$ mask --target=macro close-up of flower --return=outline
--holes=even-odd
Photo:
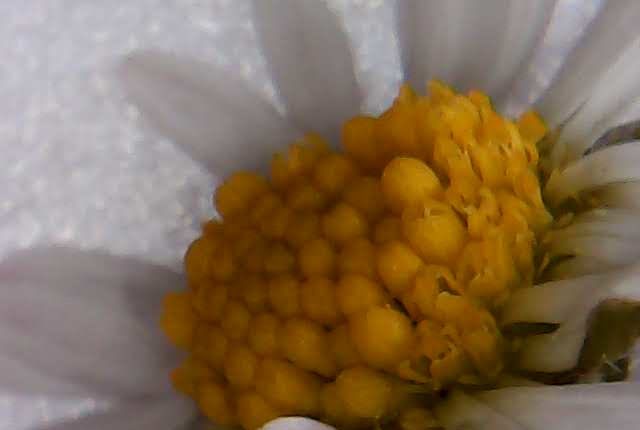
[[[9,30],[19,35],[9,45],[9,59],[18,65],[1,86],[7,119],[0,123],[6,155],[2,213],[7,226],[0,236],[0,430],[48,429],[339,429],[458,430],[639,429],[638,338],[640,334],[640,115],[640,3],[632,0],[487,0],[342,0],[186,1],[173,5],[146,0],[137,5],[70,2],[68,10],[31,4],[23,16],[19,6],[5,6]]]

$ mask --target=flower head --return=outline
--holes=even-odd
[[[209,364],[191,358],[171,374],[176,387],[199,398],[200,407],[222,425],[237,421],[249,429],[286,413],[343,418],[345,404],[352,413],[348,425],[360,425],[359,418],[383,417],[411,394],[403,380],[450,390],[429,412],[419,406],[403,409],[397,421],[405,428],[543,428],[563,426],[635,428],[634,407],[640,394],[633,382],[554,386],[534,382],[599,380],[599,370],[620,374],[610,379],[624,380],[630,368],[629,347],[634,343],[639,247],[635,244],[640,148],[635,141],[616,146],[601,145],[600,135],[633,117],[637,37],[631,32],[611,37],[612,23],[632,28],[640,9],[634,2],[607,2],[536,107],[552,132],[531,112],[513,122],[496,115],[484,94],[471,91],[465,98],[434,82],[428,99],[417,96],[404,86],[392,107],[376,120],[359,114],[362,90],[351,69],[354,59],[335,16],[319,2],[254,3],[256,30],[293,127],[238,79],[218,74],[199,64],[156,53],[134,54],[121,71],[130,93],[150,119],[220,175],[238,169],[263,168],[266,157],[299,136],[297,130],[313,131],[335,141],[341,123],[350,117],[342,139],[350,158],[330,153],[315,134],[271,164],[273,185],[288,191],[270,195],[269,185],[255,175],[235,174],[217,191],[216,205],[226,224],[209,223],[186,256],[186,276],[193,290],[167,296],[163,328],[177,345],[191,349],[195,337],[206,362],[222,365],[225,379],[242,391],[231,397]],[[15,357],[37,357],[32,363],[45,378],[35,378],[14,359],[6,360],[9,373],[31,375],[35,391],[125,399],[162,398],[141,414],[139,426],[176,426],[188,421],[191,410],[183,402],[166,400],[161,387],[173,358],[149,327],[160,294],[182,283],[170,272],[129,263],[104,272],[83,264],[78,254],[60,254],[73,270],[61,274],[65,288],[49,293],[24,287],[5,304],[10,326],[2,341]],[[400,36],[405,77],[418,88],[436,75],[463,90],[485,88],[500,107],[516,89],[554,9],[547,2],[480,5],[445,2],[400,3]],[[78,271],[90,278],[124,285],[140,276],[156,285],[156,290],[78,288]],[[247,255],[246,270],[270,273],[268,298],[253,279],[243,279],[243,292],[226,286],[238,277],[237,255]],[[78,422],[81,426],[119,424],[138,414],[133,402]],[[44,268],[57,268],[60,261],[30,255],[5,262],[5,278],[25,283],[34,278],[14,275],[20,266],[40,261]],[[323,306],[329,285],[320,278],[335,270],[347,272],[333,306]],[[344,188],[344,202],[320,217],[291,218],[292,211],[316,211]],[[343,366],[323,359],[323,326],[335,326],[330,336]],[[281,346],[273,333],[310,341],[301,346],[290,341],[283,357],[258,358]],[[325,426],[296,417],[269,422],[265,428]],[[321,160],[329,167],[313,175],[313,186],[300,186],[296,179]],[[317,281],[304,287],[288,274],[295,262]],[[258,225],[262,235],[285,242],[260,246],[246,230],[246,225]],[[371,249],[384,291],[369,282]],[[291,300],[302,287],[318,293],[318,301]],[[595,333],[612,328],[625,336],[609,343]],[[519,376],[503,373],[505,344],[513,354],[508,363]],[[69,313],[79,324],[57,325],[54,316]],[[380,170],[379,183],[366,181],[366,169]],[[199,331],[200,319],[220,325],[218,330]],[[37,336],[21,337],[22,317]],[[221,229],[234,240],[225,247],[216,238]],[[409,317],[391,305],[391,297],[403,305]],[[246,390],[256,378],[261,381],[261,391]],[[373,135],[389,146],[370,147]],[[377,189],[386,206],[372,204]],[[338,324],[350,313],[348,333]],[[213,279],[222,286],[206,289],[201,286]],[[269,306],[276,310],[278,318],[260,312]],[[104,368],[95,363],[96,356],[110,360]],[[300,255],[291,256],[288,246],[301,247]],[[308,241],[320,228],[325,238]],[[74,329],[85,335],[74,345]],[[360,309],[364,296],[374,307]],[[380,350],[382,340],[397,347]],[[392,337],[381,328],[397,327]],[[455,16],[455,26],[440,17]]]

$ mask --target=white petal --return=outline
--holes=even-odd
[[[83,394],[90,395],[90,390],[80,384],[70,381],[66,378],[56,375],[49,374],[42,370],[33,367],[27,364],[23,360],[8,356],[0,351],[0,385],[5,391],[9,391],[19,395],[27,393],[41,393],[61,395],[79,395]]]
[[[560,262],[552,267],[547,275],[549,279],[554,280],[570,279],[592,274],[603,273],[613,270],[619,267],[602,261],[594,257],[579,256]]]
[[[608,278],[603,275],[593,275],[572,279],[549,282],[529,288],[522,288],[515,291],[504,306],[501,321],[503,325],[521,322],[528,322],[561,323],[570,318],[570,311],[583,302],[590,299]]]
[[[616,225],[623,225],[629,227],[631,223],[638,222],[638,217],[639,213],[637,211],[613,208],[596,208],[579,214],[571,221],[571,226],[583,225],[588,225],[593,229],[592,231],[605,232],[609,234],[613,234],[614,230],[610,230],[609,228],[617,229]],[[625,233],[632,233],[628,231]]]
[[[602,7],[602,1],[598,0],[586,2],[579,0],[559,0],[555,4],[549,24],[531,56],[526,62],[526,67],[519,71],[514,84],[506,98],[501,112],[514,117],[531,108],[532,103],[538,100],[549,86],[562,66],[563,61],[581,39],[589,25]]]
[[[283,98],[290,116],[304,131],[316,131],[337,142],[342,122],[359,112],[361,100],[360,93],[353,70],[353,60],[347,38],[337,20],[336,15],[329,10],[324,2],[316,1],[281,0],[261,0],[253,2],[258,38],[262,44],[267,62],[280,93]]]
[[[452,392],[446,400],[438,403],[434,409],[435,414],[441,424],[448,430],[526,430],[518,422],[511,418],[496,412],[485,404],[466,394],[458,390]]]
[[[45,430],[157,430],[186,430],[195,419],[195,411],[192,400],[176,396],[169,396],[165,398],[131,401],[118,405],[106,412],[93,414],[73,420],[66,421],[41,428]]]
[[[590,257],[598,260],[609,266],[616,267],[623,266],[634,262],[640,259],[640,245],[637,240],[632,237],[620,237],[600,235],[585,235],[563,238],[553,239],[548,246],[549,253],[552,257],[559,256],[571,256]]]
[[[636,209],[640,209],[640,181],[633,181],[635,182],[617,183],[610,184],[593,191],[593,195],[602,206],[618,208]]]
[[[519,296],[507,305],[511,320],[517,320],[514,315],[525,315],[530,320],[539,315],[541,322],[561,322],[560,327],[555,331],[549,334],[533,336],[525,339],[520,352],[519,367],[528,370],[546,372],[558,372],[573,369],[577,363],[587,330],[588,319],[595,307],[606,299],[640,300],[640,263],[620,271],[602,276],[601,282],[596,283],[593,277],[579,278],[575,280],[553,283],[564,287],[548,288],[544,299],[539,295],[531,295],[532,302],[526,304],[523,296]],[[583,287],[578,286],[580,278],[594,282],[585,282]],[[541,309],[545,307],[553,307],[554,313]],[[521,311],[517,309],[517,305],[526,309]],[[570,303],[572,294],[574,302]]]
[[[613,209],[601,208],[585,212],[575,217],[569,226],[549,232],[554,241],[560,241],[569,239],[573,237],[595,235],[606,236],[625,237],[630,239],[640,237],[640,219],[637,212],[620,209]]]
[[[572,255],[593,262],[596,270],[605,267],[615,267],[634,261],[640,254],[640,246],[637,246],[637,242],[640,238],[640,214],[636,211],[620,209],[599,208],[580,214],[573,219],[570,225],[564,228],[550,231],[545,241],[545,245],[551,256],[563,255]],[[576,270],[583,266],[585,262],[568,261],[562,264],[562,270]],[[589,266],[583,268],[588,270]],[[554,268],[557,273],[558,268]]]
[[[598,126],[593,132],[593,138],[597,138],[587,151],[587,154],[613,145],[631,141],[635,139],[640,128],[640,97],[617,112],[611,112],[605,121],[600,122]]]
[[[620,145],[608,147],[590,154],[570,164],[561,171],[554,172],[545,186],[544,195],[552,205],[558,205],[571,196],[577,196],[580,192],[614,183],[640,181],[640,141],[633,141]]]
[[[262,426],[261,430],[335,430],[334,428],[328,425],[312,419],[303,417],[287,417],[283,418],[279,418],[269,422]]]
[[[516,365],[521,369],[531,371],[555,373],[573,369],[577,364],[583,346],[587,328],[588,313],[584,310],[579,310],[581,317],[572,319],[566,322],[557,330],[549,334],[532,336],[525,339],[519,352],[519,359]]]
[[[609,428],[619,430],[637,430],[640,426],[640,416],[637,411],[640,404],[640,384],[636,383],[623,382],[619,383],[590,384],[561,386],[525,387],[507,388],[479,393],[476,397],[494,412],[518,421],[526,430],[600,430]],[[456,412],[466,416],[466,410],[460,409]],[[479,430],[485,427],[470,427]]]
[[[430,0],[399,1],[399,28],[406,78],[415,88],[422,89],[428,80],[434,78],[442,79],[462,90],[479,88],[495,96],[505,92],[534,49],[547,25],[555,4],[554,0],[529,2],[502,0],[471,2],[463,0],[444,1]]]
[[[622,53],[620,57],[602,76],[597,85],[590,89],[590,95],[576,113],[570,118],[562,129],[557,143],[566,147],[565,161],[575,160],[580,157],[609,129],[619,124],[620,115],[628,110],[630,105],[640,97],[640,81],[636,78],[640,72],[640,36]]]
[[[247,83],[229,73],[222,72],[211,65],[194,60],[157,52],[137,52],[123,62],[119,70],[119,75],[127,92],[151,124],[183,147],[193,157],[204,164],[212,173],[222,176],[234,170],[261,168],[275,151],[289,144],[297,135],[296,131],[288,125],[275,109],[258,94],[248,88]]]
[[[157,392],[170,389],[167,379],[167,373],[174,363],[174,354],[159,332],[157,321],[162,294],[171,289],[179,289],[183,282],[181,277],[167,269],[127,258],[115,257],[95,252],[85,253],[62,248],[53,248],[23,253],[10,258],[0,264],[0,287],[3,299],[0,303],[0,364],[7,365],[0,370],[0,385],[14,392],[56,394],[74,394],[72,387],[77,387],[78,393],[114,396]],[[19,379],[9,373],[12,361],[19,361],[26,369],[33,369],[35,375],[45,375],[40,385],[36,376]],[[60,387],[50,381],[62,381]]]
[[[607,2],[586,32],[584,37],[569,56],[556,78],[543,97],[537,105],[539,111],[553,128],[562,123],[584,103],[590,95],[592,90],[630,44],[638,38],[637,23],[640,18],[640,3],[634,0],[616,0]]]

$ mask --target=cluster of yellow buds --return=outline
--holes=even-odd
[[[188,358],[171,374],[176,389],[196,399],[203,413],[220,425],[239,424],[249,430],[282,415],[308,415],[345,428],[357,428],[394,420],[405,430],[421,430],[433,421],[424,405],[417,403],[415,393],[435,392],[454,383],[488,382],[502,370],[504,355],[501,335],[492,314],[516,287],[531,285],[534,273],[533,252],[538,236],[552,220],[542,201],[537,174],[537,144],[547,130],[535,113],[527,113],[516,123],[495,114],[487,97],[477,91],[461,96],[439,82],[429,83],[429,96],[418,96],[405,86],[391,108],[378,117],[356,117],[344,124],[342,152],[333,151],[318,135],[309,135],[272,159],[270,179],[248,171],[232,174],[215,192],[215,205],[222,218],[205,223],[202,235],[191,245],[184,259],[189,288],[166,296],[161,324],[171,342],[188,352]]]

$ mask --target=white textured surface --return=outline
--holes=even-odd
[[[240,74],[253,87],[282,109],[271,83],[253,31],[249,2],[236,0],[0,0],[0,184],[0,256],[22,248],[61,242],[82,249],[103,249],[120,255],[133,255],[177,268],[187,243],[196,235],[200,222],[214,213],[209,199],[216,179],[167,140],[144,127],[136,109],[126,102],[112,75],[113,66],[127,53],[140,48],[155,48],[191,56]],[[395,1],[369,0],[329,0],[330,7],[338,13],[352,43],[356,75],[364,93],[363,111],[378,112],[391,101],[401,78],[397,43],[393,29]],[[592,17],[600,1],[561,0],[562,9],[542,43],[546,50],[534,57],[534,64],[512,92],[520,102],[507,105],[514,110],[522,100],[533,100],[560,64],[560,52],[575,41],[568,36]],[[60,413],[45,399],[0,397],[0,429],[15,430],[30,428],[37,420],[54,420]],[[97,407],[94,401],[84,399],[65,411],[72,415]]]
[[[169,142],[143,128],[137,110],[126,103],[111,71],[118,60],[127,53],[140,48],[155,48],[188,55],[237,71],[268,98],[275,100],[274,91],[256,44],[248,2],[221,0],[184,0],[169,2],[161,0],[113,1],[62,0],[58,1],[7,0],[0,2],[0,50],[3,54],[0,64],[0,152],[0,218],[5,224],[0,230],[0,253],[44,243],[63,243],[86,248],[102,248],[121,254],[133,254],[176,267],[186,245],[196,234],[200,221],[212,215],[210,196],[214,183],[211,176]],[[393,1],[331,1],[332,8],[353,18],[348,21],[350,38],[354,45],[358,75],[367,92],[364,110],[377,111],[391,100],[400,76],[397,51],[392,33]]]

